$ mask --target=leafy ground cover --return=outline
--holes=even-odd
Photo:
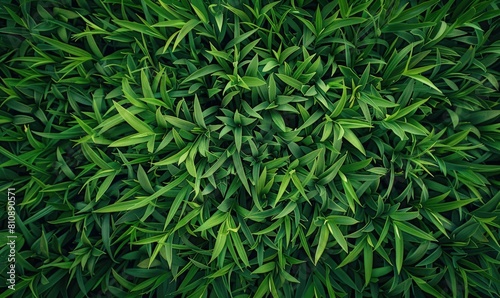
[[[499,1],[346,1],[206,1],[104,0],[20,1],[0,0],[0,182],[2,209],[7,211],[6,190],[16,188],[17,290],[6,289],[0,297],[319,297],[496,297],[500,292],[500,231],[500,109],[499,105],[500,37]],[[1,279],[6,279],[7,212],[1,212]]]

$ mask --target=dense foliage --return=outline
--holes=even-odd
[[[17,282],[15,291],[6,289],[0,297],[137,297],[430,297],[492,297],[500,294],[500,108],[499,103],[500,1],[405,1],[359,0],[313,1],[161,0],[62,0],[32,1],[0,0],[0,182],[2,211],[8,209],[5,198],[8,187],[17,189]],[[0,262],[5,265],[7,213],[1,212]],[[2,289],[7,266],[1,265]]]

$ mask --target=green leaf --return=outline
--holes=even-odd
[[[226,225],[224,224],[222,225],[221,225],[217,234],[216,240],[212,253],[210,261],[211,262],[220,256],[221,252],[223,252],[226,248],[227,234],[228,234]]]
[[[218,209],[207,221],[203,222],[203,224],[193,231],[196,232],[200,232],[214,227],[220,224],[226,220],[230,214],[222,212]]]
[[[161,21],[151,26],[154,27],[171,27],[180,29],[181,28],[186,24],[186,22],[181,20],[169,20],[165,21]]]
[[[346,103],[347,103],[347,88],[344,82],[342,84],[342,89],[343,89],[341,97],[336,106],[330,117],[333,118],[337,117],[340,115],[344,108]]]
[[[355,202],[361,205],[361,204],[357,195],[351,183],[343,173],[339,171],[338,173],[341,178],[343,187],[348,201],[349,206],[353,213],[356,213],[355,204]]]
[[[276,125],[282,132],[286,132],[286,125],[284,120],[280,113],[279,113],[275,111],[271,111],[271,118]]]
[[[296,79],[287,75],[283,74],[276,73],[276,76],[286,84],[297,90],[301,90],[303,83]]]
[[[145,132],[147,133],[138,133],[132,134],[114,141],[107,146],[112,147],[128,147],[139,144],[146,143],[153,137],[154,139],[154,135],[149,132]]]
[[[192,0],[194,1],[190,1],[191,6],[195,11],[195,12],[202,22],[207,23],[209,22],[208,12],[206,9],[205,5],[202,0]]]
[[[126,109],[124,108],[116,102],[112,101],[115,107],[123,119],[138,132],[141,133],[147,133],[152,134],[154,133],[152,129],[144,122],[140,120],[130,112]]]
[[[259,30],[258,28],[251,30],[233,38],[233,39],[226,44],[225,48],[226,50],[233,47],[234,46],[239,44],[245,40],[246,40],[253,34]]]
[[[385,99],[374,96],[369,94],[361,93],[360,96],[359,100],[364,102],[371,106],[377,111],[380,113],[384,113],[383,112],[381,108],[390,108],[399,106],[399,104],[391,102]]]
[[[178,128],[188,131],[190,131],[197,127],[194,123],[181,119],[177,117],[166,115],[163,116],[166,122]]]
[[[197,79],[214,73],[218,71],[223,70],[222,67],[216,64],[209,64],[197,70],[187,77],[181,82],[184,83],[184,84]]]
[[[183,26],[179,32],[175,41],[173,45],[173,50],[172,48],[173,52],[178,45],[191,30],[195,28],[197,25],[201,23],[201,22],[197,20],[191,19],[183,25]]]
[[[236,172],[238,176],[246,191],[251,195],[251,191],[249,186],[248,183],[243,165],[241,159],[240,155],[237,151],[234,155],[233,153],[233,161]]]
[[[393,224],[397,227],[399,231],[402,231],[418,238],[425,240],[434,241],[438,241],[433,236],[428,233],[427,233],[416,227],[412,224],[406,222],[398,221],[394,221]]]
[[[280,213],[273,218],[274,219],[278,219],[286,216],[292,212],[297,206],[297,203],[292,201],[290,201]]]
[[[86,51],[80,48],[61,42],[57,40],[45,37],[41,35],[35,34],[32,35],[35,36],[35,37],[56,48],[74,56],[79,57],[86,58],[82,61],[91,60],[93,56]]]
[[[270,275],[267,275],[259,286],[255,292],[255,296],[254,294],[253,298],[261,298],[265,297],[266,294],[269,293],[269,283]]]
[[[153,163],[153,165],[157,167],[161,166],[165,166],[170,165],[176,163],[182,163],[181,158],[184,156],[188,157],[184,154],[186,154],[191,150],[191,146],[187,146],[185,147],[175,154],[165,159],[158,162]]]
[[[251,274],[261,274],[269,272],[275,269],[276,265],[276,263],[275,262],[272,262],[264,264],[253,271],[252,270]]]
[[[305,200],[309,202],[309,198],[307,196],[306,191],[300,180],[295,172],[291,172],[293,173],[290,173],[290,176],[294,185],[299,191]]]
[[[359,221],[351,217],[342,215],[329,215],[331,216],[327,216],[326,218],[328,221],[338,225],[353,225],[357,223],[359,223]]]
[[[350,7],[347,0],[339,0],[339,4],[341,15],[343,19],[348,18],[349,16]]]
[[[98,191],[95,198],[96,202],[99,201],[99,200],[109,188],[114,179],[117,174],[116,170],[115,172],[111,172],[104,180],[99,187]]]
[[[182,188],[182,189],[175,197],[175,198],[170,207],[164,225],[164,231],[170,223],[172,221],[178,210],[183,201],[187,198],[189,188],[186,186]]]
[[[392,121],[403,117],[411,113],[412,113],[416,112],[418,108],[424,104],[426,101],[427,103],[428,98],[414,103],[409,106],[406,107],[399,110],[393,114],[391,115],[387,115],[384,121]]]
[[[86,143],[82,143],[81,145],[82,151],[91,161],[102,169],[108,170],[113,168],[106,162]]]
[[[415,276],[411,276],[411,277],[415,282],[420,289],[425,292],[435,297],[442,297],[442,294],[426,282],[422,279]]]
[[[249,267],[250,265],[246,251],[243,245],[240,237],[238,233],[234,232],[231,232],[230,235],[233,243],[237,251],[238,255],[245,266]]]
[[[316,265],[321,257],[327,245],[328,241],[329,234],[329,230],[328,226],[326,224],[322,225],[320,229],[319,236],[318,244],[315,255],[314,264]]]
[[[365,242],[364,249],[364,260],[363,260],[365,272],[365,286],[367,286],[370,282],[372,274],[373,266],[373,253],[372,249],[367,242],[366,244]]]
[[[332,33],[339,29],[344,27],[351,26],[364,23],[366,20],[365,18],[357,17],[348,17],[350,18],[342,19],[336,19],[330,22],[330,24],[322,31],[320,35],[321,37],[328,36]]]
[[[364,155],[366,156],[366,152],[363,146],[357,136],[353,133],[351,129],[344,128],[344,135],[343,137],[357,149]]]
[[[347,253],[348,251],[348,245],[346,240],[344,236],[338,227],[336,223],[328,221],[328,227],[330,232],[334,238],[345,252]]]
[[[266,82],[258,78],[254,77],[246,76],[244,76],[240,79],[249,87],[258,87],[266,84]]]
[[[278,193],[276,197],[274,202],[273,207],[275,207],[285,192],[288,186],[291,179],[291,177],[289,173],[288,172],[284,174],[283,180],[282,180],[279,188]]]
[[[396,222],[393,222],[394,236],[395,250],[396,266],[398,274],[402,273],[401,272],[402,267],[404,258],[404,244],[403,235],[396,224]]]
[[[194,107],[194,117],[197,124],[201,127],[206,128],[206,126],[203,114],[198,98],[199,97],[195,94],[194,104],[193,109]]]
[[[11,160],[15,161],[16,163],[24,166],[29,169],[42,174],[47,174],[45,170],[44,170],[39,167],[33,165],[28,161],[22,158],[20,158],[16,155],[7,150],[1,146],[0,147],[0,153]],[[107,165],[105,166],[108,167],[107,163],[103,163]]]
[[[113,204],[103,207],[93,212],[100,213],[106,213],[119,212],[133,210],[146,206],[152,201],[170,191],[180,184],[185,181],[189,174],[185,173],[180,176],[148,197],[144,197],[138,198],[134,200],[117,202]]]
[[[419,81],[435,90],[442,94],[442,91],[434,85],[434,83],[427,78],[423,76],[418,74],[404,73],[402,74],[406,76],[407,76],[418,81]]]
[[[364,243],[366,238],[363,238],[355,245],[353,250],[346,256],[338,266],[337,268],[340,268],[354,261],[358,256],[364,249],[363,241]]]
[[[228,157],[226,153],[227,152],[223,152],[218,158],[216,162],[203,174],[202,178],[206,178],[212,176],[224,163],[227,159]]]
[[[338,160],[319,177],[320,179],[318,182],[319,185],[324,185],[328,183],[334,179],[339,172],[340,169],[345,161],[347,154],[345,154]]]
[[[263,229],[263,230],[253,233],[255,235],[263,235],[268,234],[268,233],[273,231],[279,227],[280,227],[283,222],[283,218],[281,218],[266,228]]]
[[[419,4],[406,10],[404,10],[399,14],[391,19],[389,23],[399,23],[414,18],[418,16],[423,12],[430,9],[432,6],[439,2],[439,0],[430,0],[432,1],[428,1]]]

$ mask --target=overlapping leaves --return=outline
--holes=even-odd
[[[498,103],[498,3],[490,1],[407,2],[359,1],[226,2],[145,0],[141,1],[79,1],[3,3],[1,57],[1,161],[2,189],[18,188],[19,279],[15,296],[80,297],[100,295],[127,296],[201,296],[236,297],[437,296],[491,296],[499,292],[498,255],[499,152]]]

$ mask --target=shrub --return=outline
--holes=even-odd
[[[0,170],[2,194],[15,187],[17,215],[16,291],[7,289],[0,297],[84,297],[109,296],[132,297],[386,297],[490,297],[500,294],[499,247],[500,202],[499,15],[498,1],[275,1],[112,1],[3,1],[0,16],[1,135]],[[1,245],[3,263],[9,246]],[[1,223],[8,223],[7,213],[1,213]],[[5,280],[7,266],[0,269]],[[9,231],[3,230],[3,245]]]

